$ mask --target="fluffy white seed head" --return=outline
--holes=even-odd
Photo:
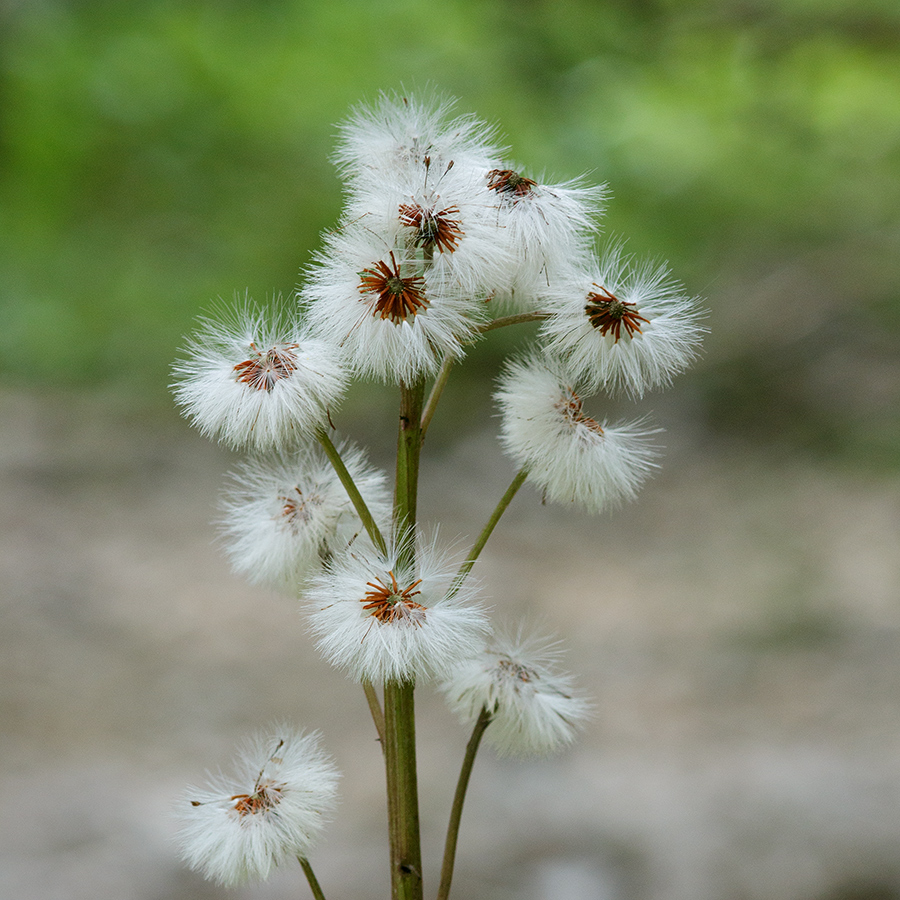
[[[294,594],[311,575],[320,571],[324,560],[346,548],[363,527],[343,486],[329,461],[318,447],[311,446],[296,453],[256,458],[245,463],[232,475],[232,483],[222,499],[223,517],[221,521],[223,544],[235,570],[254,583],[267,584]],[[384,528],[390,520],[391,502],[385,474],[370,467],[362,450],[343,443],[337,449],[377,523]]]
[[[247,743],[240,754],[235,778],[219,776],[202,789],[189,788],[178,810],[182,826],[179,835],[184,861],[210,879],[229,887],[251,879],[266,879],[273,867],[290,858],[305,857],[330,816],[336,801],[338,774],[331,759],[320,747],[317,733],[305,735],[280,727],[271,734],[257,736]]]
[[[494,197],[494,220],[498,228],[499,241],[515,260],[515,268],[509,291],[504,298],[516,308],[532,308],[535,298],[560,277],[566,275],[586,254],[597,228],[605,194],[604,186],[588,186],[577,180],[559,184],[545,184],[529,178],[516,169],[500,167],[488,171],[483,175],[487,189]]]
[[[482,169],[474,170],[454,165],[439,171],[432,165],[420,171],[412,182],[383,177],[360,186],[349,199],[344,222],[358,224],[384,237],[391,247],[401,247],[409,256],[430,255],[429,265],[436,270],[445,284],[456,285],[462,295],[484,299],[509,290],[515,271],[515,260],[500,229],[496,212],[496,195],[487,190]]]
[[[174,396],[188,418],[204,433],[234,447],[247,447],[262,453],[294,446],[307,439],[327,421],[328,409],[338,403],[346,386],[347,374],[333,345],[313,336],[297,321],[275,311],[263,313],[248,301],[240,308],[215,319],[201,319],[199,327],[187,344],[185,357],[174,365]]]
[[[358,374],[390,382],[409,381],[436,372],[446,354],[463,355],[463,343],[472,338],[482,307],[439,267],[423,268],[421,259],[406,246],[395,246],[385,237],[358,223],[338,234],[330,235],[300,295],[314,333],[327,342],[339,345],[346,359]]]
[[[456,570],[434,545],[420,542],[414,567],[404,563],[395,547],[385,554],[352,550],[334,558],[322,575],[314,579],[305,595],[310,627],[320,653],[333,664],[346,670],[355,680],[372,682],[422,680],[442,675],[469,653],[472,646],[484,639],[489,627],[484,609],[475,601],[475,581],[469,577],[454,594],[447,596]]]
[[[442,683],[442,689],[451,708],[467,723],[474,723],[484,709],[492,716],[484,737],[500,754],[521,756],[549,754],[570,743],[589,715],[590,707],[586,701],[573,693],[572,679],[559,671],[559,653],[556,644],[536,636],[524,636],[521,630],[513,637],[496,633],[481,650],[460,663]]]
[[[565,357],[574,374],[593,392],[601,387],[639,397],[648,389],[666,385],[695,358],[705,328],[700,323],[702,316],[697,300],[686,295],[680,285],[673,280],[666,266],[646,263],[636,264],[622,254],[621,247],[614,247],[600,260],[592,259],[589,266],[554,284],[543,296],[544,308],[551,314],[542,327],[542,337],[551,351]]]
[[[420,98],[382,94],[374,105],[360,105],[339,128],[339,139],[335,160],[351,192],[381,178],[418,183],[427,166],[441,173],[451,164],[460,169],[488,168],[501,151],[495,144],[495,129],[471,115],[454,116],[455,101],[435,94]]]
[[[575,389],[577,385],[560,362],[552,358],[533,356],[507,364],[494,397],[501,411],[501,441],[505,451],[520,467],[528,468],[528,480],[540,487],[549,499],[563,503],[574,502],[591,512],[598,512],[634,496],[638,488],[655,466],[656,449],[650,439],[657,431],[646,428],[641,422],[615,425],[597,421],[584,413],[582,401]]]

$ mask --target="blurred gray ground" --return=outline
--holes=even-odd
[[[566,640],[569,666],[596,703],[596,718],[575,747],[554,760],[520,762],[479,756],[464,817],[454,894],[458,900],[891,900],[900,892],[900,479],[820,466],[752,450],[694,445],[688,428],[670,428],[665,466],[632,506],[597,520],[547,505],[530,489],[519,494],[479,564],[487,596],[501,618],[531,617]],[[341,807],[312,862],[332,900],[371,900],[388,896],[381,760],[360,690],[316,657],[293,600],[250,587],[232,575],[214,545],[215,498],[232,460],[172,417],[141,419],[114,400],[0,394],[2,624],[0,628],[0,897],[21,900],[307,897],[299,870],[287,866],[266,885],[222,892],[183,869],[173,844],[172,808],[186,785],[227,763],[243,735],[278,719],[321,730],[343,773]],[[449,538],[475,533],[512,474],[487,432],[464,435],[455,446],[426,449],[421,510]],[[427,686],[417,696],[427,894],[433,895],[444,822],[466,734]]]

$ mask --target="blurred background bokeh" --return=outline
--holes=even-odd
[[[637,254],[666,259],[691,293],[705,297],[710,331],[702,360],[671,389],[642,403],[667,430],[665,467],[633,506],[596,521],[542,504],[532,491],[517,498],[481,563],[488,596],[507,619],[524,612],[564,638],[582,687],[595,698],[598,716],[577,748],[548,763],[479,759],[461,845],[456,897],[588,900],[891,900],[900,894],[900,11],[895,0],[453,0],[418,2],[251,0],[0,0],[0,567],[0,895],[25,899],[226,897],[179,866],[169,811],[184,784],[227,762],[236,738],[278,717],[321,730],[345,772],[343,807],[316,860],[328,896],[369,900],[387,892],[380,763],[359,692],[315,656],[293,601],[240,583],[215,548],[216,493],[234,457],[194,435],[172,410],[168,374],[184,335],[217,298],[289,296],[341,205],[341,187],[330,161],[337,120],[380,91],[438,89],[498,127],[514,161],[555,181],[585,175],[612,188],[603,230]],[[451,385],[427,444],[423,512],[452,536],[476,532],[512,473],[497,451],[489,381],[522,331],[481,345]],[[426,690],[421,701],[423,816],[430,881],[464,735]],[[352,393],[336,424],[390,463],[395,397],[366,387]],[[295,897],[307,890],[293,870],[231,897]]]

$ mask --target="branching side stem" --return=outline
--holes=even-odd
[[[492,715],[483,707],[467,745],[452,806],[445,844],[445,848],[437,900],[447,900],[450,890],[455,860],[456,850],[463,806],[472,769],[482,736],[490,723]]]
[[[373,542],[382,553],[386,553],[386,543],[377,524],[374,519],[344,463],[337,449],[324,429],[319,429],[317,437],[325,453],[346,490],[362,523]]]
[[[501,517],[528,476],[528,468],[523,468],[515,477],[501,498],[470,552],[455,576],[448,595],[452,596],[457,592],[474,565]]]

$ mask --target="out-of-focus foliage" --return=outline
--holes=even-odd
[[[148,0],[142,3],[7,0],[0,9],[0,359],[6,380],[23,383],[112,385],[163,400],[168,367],[197,312],[244,289],[259,299],[290,291],[340,206],[339,185],[328,160],[336,121],[354,104],[385,90],[419,90],[429,85],[460,99],[460,108],[497,123],[515,158],[553,179],[589,175],[614,187],[605,232],[628,234],[630,250],[666,257],[692,291],[710,297],[712,338],[693,383],[712,427],[792,434],[798,441],[842,449],[848,433],[896,461],[900,424],[900,301],[900,7],[892,0],[530,0],[417,2]]]

